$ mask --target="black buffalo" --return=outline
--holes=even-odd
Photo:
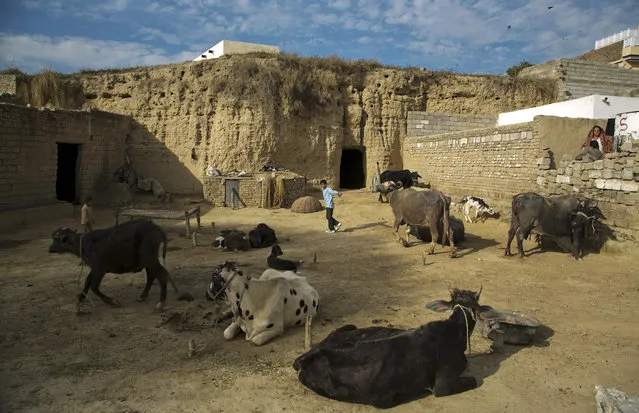
[[[353,325],[346,325],[334,331],[310,350],[296,359],[293,366],[301,383],[319,395],[341,401],[371,405],[380,408],[389,408],[425,396],[430,392],[437,397],[452,395],[476,388],[477,384],[476,378],[461,376],[467,368],[466,350],[478,316],[491,320],[499,315],[489,307],[479,305],[480,293],[464,290],[452,290],[450,301],[437,300],[429,303],[425,307],[438,312],[452,310],[451,316],[445,320],[431,322],[415,329],[405,330],[394,328],[378,327],[358,328]]]
[[[412,172],[409,170],[402,170],[400,171],[385,171],[380,174],[380,184],[384,184],[386,182],[392,182],[399,186],[403,188],[409,188],[418,184],[418,178],[422,177],[416,172]],[[382,203],[382,194],[379,190],[380,194],[378,201]]]
[[[535,193],[522,193],[514,196],[512,202],[512,215],[505,255],[512,256],[510,247],[513,237],[517,236],[517,245],[520,256],[524,258],[523,245],[523,240],[528,238],[532,232],[553,238],[569,237],[571,241],[571,254],[577,259],[583,256],[583,250],[588,226],[592,226],[597,219],[605,218],[601,211],[591,200],[572,195],[566,195],[551,197],[545,197]]]
[[[249,240],[251,248],[262,248],[271,246],[277,243],[277,238],[274,230],[267,225],[263,223],[259,223],[253,230],[249,231]]]
[[[160,299],[155,309],[161,311],[164,307],[167,295],[167,280],[171,283],[176,292],[179,292],[168,272],[160,262],[158,256],[160,244],[163,244],[162,256],[165,260],[167,240],[165,232],[158,226],[149,220],[137,219],[110,228],[100,229],[84,234],[78,233],[68,228],[59,228],[52,235],[53,242],[49,248],[49,253],[71,253],[81,258],[84,263],[92,269],[86,278],[82,291],[77,298],[77,310],[86,297],[89,289],[107,304],[118,307],[118,301],[103,294],[99,288],[103,277],[108,273],[122,274],[127,273],[135,273],[144,269],[146,273],[146,284],[138,300],[143,301],[147,298],[151,286],[156,278],[161,285]]]

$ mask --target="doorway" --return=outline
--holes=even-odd
[[[56,198],[61,201],[71,202],[75,202],[77,198],[76,186],[78,166],[79,144],[61,143],[57,142],[57,164],[56,187]]]
[[[340,168],[340,188],[347,189],[360,189],[366,187],[365,178],[364,155],[364,150],[356,149],[343,149],[342,154]]]

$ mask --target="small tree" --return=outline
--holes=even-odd
[[[507,69],[506,74],[512,77],[516,76],[525,68],[533,66],[533,64],[525,60],[524,60],[519,63],[519,65],[512,66]]]

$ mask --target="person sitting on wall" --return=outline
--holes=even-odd
[[[590,141],[598,141],[598,147],[604,155],[605,154],[614,152],[614,136],[608,136],[600,126],[594,126],[590,131],[585,141],[582,145],[582,147],[587,149],[590,145]]]
[[[591,140],[588,148],[582,149],[581,153],[574,158],[577,160],[586,160],[590,159],[592,161],[599,160],[603,158],[603,153],[599,149],[599,144],[597,140]]]

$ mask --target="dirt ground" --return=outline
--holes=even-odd
[[[324,213],[295,214],[287,210],[213,208],[203,218],[203,227],[250,229],[261,221],[275,228],[286,258],[304,258],[303,272],[322,297],[322,311],[312,325],[315,343],[343,324],[395,326],[409,328],[449,316],[430,312],[423,307],[429,300],[447,298],[449,286],[477,289],[483,284],[482,303],[501,309],[518,310],[538,318],[544,325],[533,346],[506,346],[495,353],[470,357],[468,373],[480,379],[476,390],[445,398],[429,397],[392,409],[399,412],[429,411],[530,412],[583,412],[595,410],[594,384],[617,388],[629,394],[639,395],[639,281],[637,267],[638,251],[631,246],[607,248],[578,262],[565,253],[552,251],[534,254],[524,259],[502,256],[508,225],[504,220],[465,225],[468,237],[460,258],[450,259],[442,246],[422,265],[423,244],[404,248],[394,241],[390,206],[377,204],[375,195],[352,190],[336,201],[335,217],[345,224],[337,234],[326,234]],[[345,404],[317,396],[298,383],[292,362],[304,349],[304,328],[294,328],[259,348],[239,337],[227,343],[222,334],[227,322],[214,327],[207,317],[216,308],[204,298],[212,267],[231,258],[246,266],[245,271],[258,274],[265,269],[268,250],[254,250],[244,253],[221,252],[209,246],[213,236],[204,233],[195,249],[184,235],[183,222],[159,221],[169,234],[167,266],[177,284],[196,298],[191,302],[179,301],[170,289],[165,315],[151,313],[160,294],[156,284],[146,304],[135,301],[144,284],[144,274],[107,275],[101,290],[123,302],[122,308],[112,309],[90,294],[89,315],[75,316],[73,301],[78,292],[79,260],[71,255],[49,255],[50,235],[58,226],[78,227],[79,220],[66,219],[0,236],[0,260],[3,270],[0,276],[0,405],[3,412],[364,412],[376,410],[367,406]],[[489,343],[476,332],[472,340],[474,354],[489,348]],[[98,210],[98,227],[113,224],[112,211]],[[193,339],[197,352],[189,358],[188,341]]]

